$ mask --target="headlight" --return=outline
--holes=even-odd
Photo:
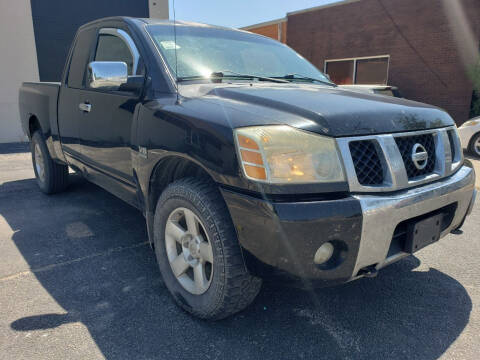
[[[478,124],[480,124],[480,120],[470,120],[466,122],[461,126],[463,127],[474,126]]]
[[[277,184],[300,183],[320,183],[345,181],[343,169],[337,150],[335,140],[331,138],[313,134],[286,126],[280,125],[278,126],[264,126],[240,128],[235,130],[234,134],[239,157],[244,174],[247,178],[258,181]]]

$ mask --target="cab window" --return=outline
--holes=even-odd
[[[121,61],[127,64],[128,71],[128,75],[133,75],[134,58],[129,48],[126,43],[122,39],[117,36],[108,34],[100,34],[99,36],[96,54],[95,55],[95,61]]]
[[[89,56],[90,56],[90,45],[94,39],[95,29],[88,29],[80,31],[77,37],[74,47],[70,63],[69,70],[67,77],[67,83],[70,88],[74,88],[78,89],[83,88],[85,72]]]

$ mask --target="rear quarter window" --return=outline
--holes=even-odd
[[[87,63],[89,59],[90,52],[92,44],[92,40],[95,35],[95,29],[91,28],[82,31],[77,35],[71,60],[69,70],[67,82],[68,86],[72,88],[84,88],[84,80]]]

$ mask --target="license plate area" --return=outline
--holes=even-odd
[[[440,213],[421,220],[409,223],[407,227],[407,234],[404,252],[413,253],[439,240],[442,229],[443,220],[445,215],[444,213]]]

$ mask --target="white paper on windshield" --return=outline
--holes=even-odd
[[[180,49],[180,46],[175,44],[175,42],[173,41],[161,41],[160,43],[161,45],[165,50]]]

